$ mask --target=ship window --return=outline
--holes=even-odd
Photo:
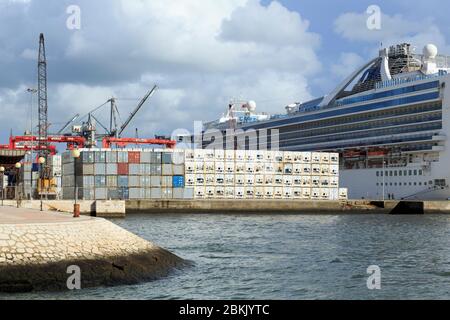
[[[417,176],[418,171],[416,170],[414,170],[414,176]]]
[[[390,177],[394,176],[393,175],[393,171],[390,171],[389,174]]]
[[[422,176],[423,175],[423,171],[421,170],[419,170],[419,175]]]
[[[398,171],[394,171],[394,176],[398,176]]]
[[[407,170],[404,171],[404,176],[407,176]]]
[[[399,171],[399,176],[402,176],[403,175],[403,171]]]
[[[422,182],[419,182],[419,186],[422,186]]]
[[[409,170],[409,176],[412,176],[412,170]]]
[[[414,186],[417,186],[417,182],[414,182]]]

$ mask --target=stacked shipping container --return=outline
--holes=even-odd
[[[339,188],[339,155],[327,153],[307,153],[264,151],[204,150],[188,150],[185,155],[186,177],[186,186],[194,188],[195,198],[202,199],[218,198],[239,199],[286,199],[309,200],[338,200],[347,198],[347,190]]]
[[[258,151],[208,150],[106,150],[82,150],[80,159],[72,159],[70,152],[63,154],[63,193],[65,199],[74,199],[76,187],[80,199],[90,200],[123,199],[286,199],[309,200],[338,200],[347,198],[347,189],[339,189],[339,154],[325,153]]]
[[[184,199],[193,197],[193,190],[185,189],[184,182],[184,151],[178,152],[170,150],[82,150],[80,158],[75,160],[71,156],[70,152],[65,153],[63,157],[63,168],[64,176],[63,181],[64,199],[73,199],[75,195],[75,189],[78,189],[79,199],[91,200],[124,199]]]

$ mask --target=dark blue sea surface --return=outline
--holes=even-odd
[[[29,299],[450,299],[450,217],[439,215],[433,216],[337,215],[166,215],[130,215],[124,220],[112,220],[122,227],[173,252],[183,258],[193,262],[193,266],[173,272],[169,277],[156,281],[137,285],[90,289],[72,292],[1,295],[0,298]],[[372,265],[381,267],[381,290],[368,290],[367,285],[367,268]]]

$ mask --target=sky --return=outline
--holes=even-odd
[[[117,97],[122,120],[126,118],[147,91],[157,84],[159,89],[133,121],[125,135],[135,136],[135,128],[139,128],[139,136],[170,135],[175,129],[184,128],[192,130],[194,121],[205,121],[217,119],[222,115],[231,99],[256,100],[259,112],[284,113],[284,106],[294,102],[303,102],[326,94],[357,68],[377,55],[381,45],[385,46],[408,41],[420,52],[425,44],[435,43],[441,53],[450,55],[450,25],[446,23],[450,5],[447,1],[392,0],[388,1],[342,0],[98,0],[0,0],[0,144],[5,143],[11,131],[17,136],[37,125],[37,102],[26,89],[37,87],[37,62],[39,33],[45,33],[48,64],[48,96],[50,131],[55,133],[75,114],[86,114],[112,97]],[[108,123],[108,108],[102,108],[95,115],[101,122]],[[366,12],[374,6],[380,9],[380,16]]]

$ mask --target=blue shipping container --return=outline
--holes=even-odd
[[[39,167],[41,166],[37,163],[33,163],[32,166],[32,171],[35,172],[39,172]]]
[[[185,180],[184,176],[173,176],[173,187],[176,188],[184,188],[185,186]]]

